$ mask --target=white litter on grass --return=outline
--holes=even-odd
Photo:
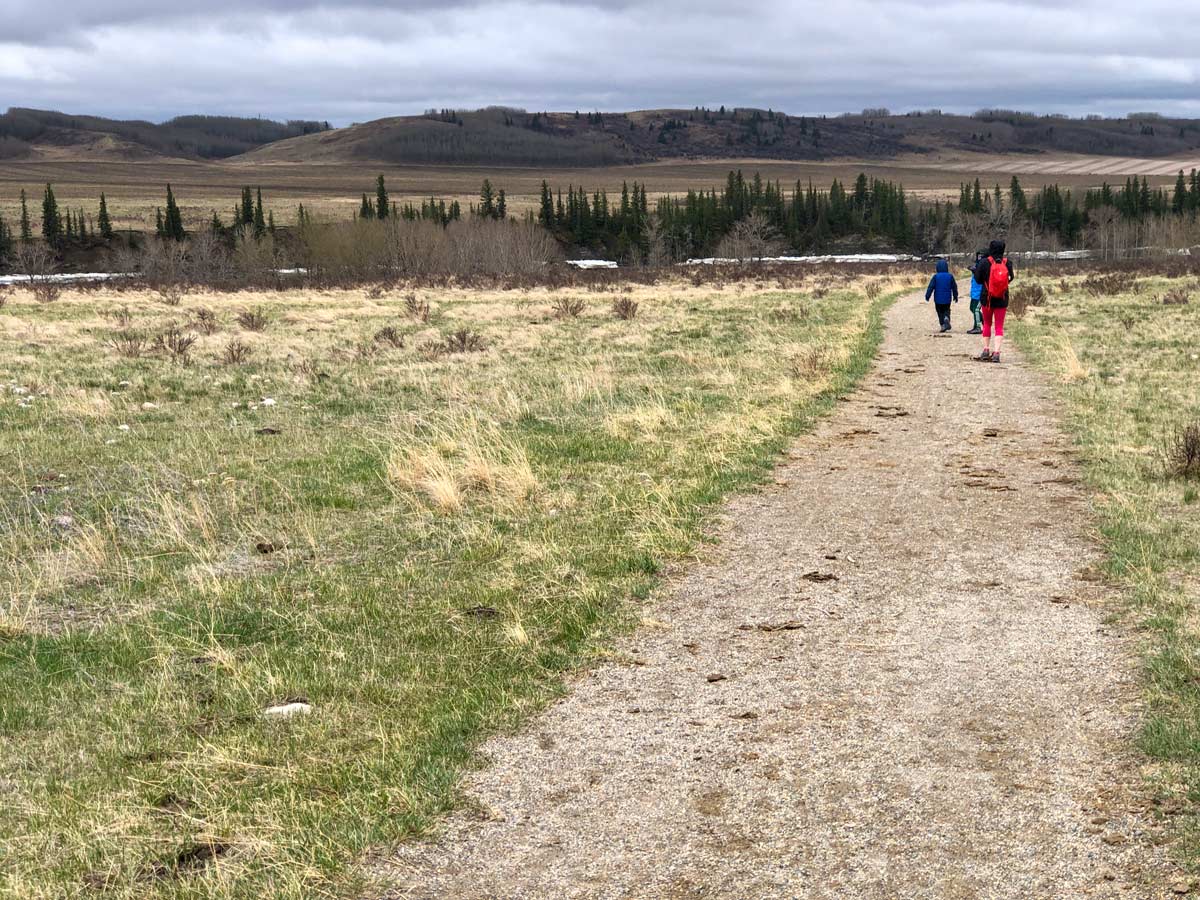
[[[131,427],[127,424],[122,424],[118,426],[118,430],[123,432],[127,432],[131,430]]]
[[[268,707],[263,712],[263,716],[274,718],[289,718],[298,715],[305,715],[312,712],[312,706],[305,702],[294,702]]]
[[[11,388],[11,392],[16,395],[23,395],[28,394],[28,389],[24,387],[20,386],[14,386]]]
[[[276,401],[272,398],[264,398],[260,401],[262,406],[270,407],[276,405]]]
[[[593,259],[582,259],[578,260],[566,260],[567,264],[574,267],[582,269],[616,269],[619,267],[617,262],[609,260]]]
[[[140,406],[144,410],[154,410],[159,408],[158,404],[150,402],[145,402]]]
[[[132,382],[127,380],[123,380],[118,383],[118,387],[126,387],[131,386]]]

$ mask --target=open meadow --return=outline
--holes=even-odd
[[[1029,311],[1014,330],[1020,344],[1059,384],[1066,403],[1067,419],[1097,501],[1099,531],[1108,552],[1103,574],[1120,586],[1127,604],[1124,618],[1137,629],[1145,653],[1144,684],[1148,707],[1139,742],[1152,763],[1150,774],[1156,789],[1154,808],[1181,838],[1179,855],[1194,873],[1200,863],[1200,838],[1194,804],[1200,790],[1200,619],[1196,614],[1200,593],[1200,353],[1194,336],[1200,324],[1200,286],[1194,278],[1139,277],[1128,272],[1042,282],[1046,297]]]
[[[881,310],[912,278],[795,272],[788,276],[727,281],[669,277],[654,284],[518,290],[410,287],[175,295],[139,289],[72,289],[47,304],[18,289],[0,295],[0,534],[0,895],[24,898],[107,897],[315,897],[350,888],[360,854],[421,832],[456,800],[456,782],[482,736],[517,722],[558,693],[564,673],[605,655],[609,635],[642,622],[643,600],[673,564],[694,554],[717,502],[762,480],[783,448],[867,370],[879,339]]]
[[[1130,174],[1148,175],[1153,186],[1170,186],[1178,169],[1191,170],[1197,160],[1145,160],[1010,154],[973,157],[914,156],[890,161],[871,160],[789,161],[733,158],[726,160],[678,160],[591,168],[442,166],[401,166],[373,163],[269,163],[263,164],[175,161],[66,160],[6,161],[0,164],[0,215],[12,224],[19,216],[19,192],[25,190],[34,214],[46,183],[53,183],[60,205],[95,215],[100,192],[105,192],[114,228],[153,229],[156,208],[164,206],[166,184],[171,183],[188,229],[204,229],[216,211],[227,223],[243,186],[261,186],[265,203],[281,226],[294,223],[299,203],[318,219],[349,220],[358,209],[363,192],[373,195],[376,175],[384,173],[393,202],[417,204],[432,197],[467,205],[478,201],[480,185],[485,178],[507,193],[509,213],[518,216],[536,210],[543,179],[555,190],[582,186],[589,191],[605,191],[615,201],[624,184],[645,183],[650,201],[667,194],[681,196],[689,190],[723,190],[729,171],[740,168],[749,177],[755,173],[790,190],[799,181],[826,190],[835,178],[849,186],[859,174],[900,183],[914,196],[923,200],[957,198],[960,185],[979,176],[985,188],[1000,182],[1005,189],[1014,173],[1031,193],[1047,183],[1078,190],[1123,181]]]

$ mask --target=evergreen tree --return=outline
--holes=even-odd
[[[46,242],[53,246],[57,246],[63,237],[63,224],[56,199],[51,185],[47,183],[43,199],[42,222],[42,235]]]
[[[481,188],[479,214],[482,218],[495,218],[496,214],[495,199],[495,195],[490,180],[485,179]]]
[[[1010,189],[1009,193],[1011,206],[1016,213],[1023,214],[1027,211],[1027,199],[1022,187],[1017,176],[1013,175],[1010,184]]]
[[[30,241],[32,237],[31,224],[29,216],[25,191],[22,189],[20,193],[20,203],[21,211],[19,223],[19,233],[21,241],[26,242]]]
[[[267,232],[273,236],[275,234],[276,228],[275,222],[272,209],[272,211],[268,211],[267,228]]]
[[[64,225],[64,236],[67,241],[73,240],[75,236],[72,212],[68,209],[65,214]]]
[[[13,255],[14,249],[14,240],[12,231],[5,221],[0,215],[0,264],[4,263]]]
[[[113,229],[107,208],[105,195],[102,193],[100,199],[99,213],[97,220],[101,238],[106,241],[113,239]]]
[[[543,227],[551,230],[555,227],[555,222],[553,200],[551,192],[546,181],[544,179],[541,184],[540,208],[538,218]]]
[[[1186,211],[1188,204],[1188,189],[1184,174],[1182,169],[1180,169],[1176,181],[1172,201],[1172,211],[1177,215],[1181,215]]]
[[[161,238],[165,237],[164,224],[162,212],[160,207],[156,209],[156,233],[157,237]]]
[[[506,195],[504,189],[499,190],[496,206],[496,218],[503,221],[507,219],[507,212]]]
[[[256,238],[261,238],[266,230],[266,226],[262,198],[261,187],[258,187],[254,210],[254,216],[253,221],[254,233]]]
[[[385,186],[384,176],[380,174],[377,179],[376,198],[376,216],[380,219],[385,219],[388,217],[390,208],[388,193]]]
[[[249,186],[244,186],[242,192],[241,206],[240,213],[234,223],[235,227],[250,226],[254,221],[254,200],[252,191]]]
[[[219,234],[224,231],[224,226],[216,211],[214,209],[210,225],[210,231],[214,234]]]
[[[368,199],[367,195],[364,193],[362,197],[361,205],[359,213],[360,218],[365,219],[373,219],[375,216],[375,209]]]
[[[185,234],[180,210],[176,202],[170,185],[167,184],[166,211],[162,227],[162,235],[167,238],[178,241],[184,240]]]

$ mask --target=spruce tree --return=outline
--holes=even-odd
[[[485,179],[481,188],[480,201],[480,206],[478,212],[479,216],[485,218],[495,218],[496,214],[494,191],[489,179]]]
[[[507,213],[506,194],[503,188],[501,189],[498,195],[496,207],[496,218],[502,221],[507,220]]]
[[[20,196],[20,201],[21,211],[19,225],[19,231],[20,239],[24,242],[29,242],[32,238],[31,224],[29,216],[25,191],[21,189]]]
[[[43,237],[47,243],[56,247],[62,239],[63,225],[55,196],[51,185],[47,183],[43,200],[42,231]]]
[[[268,233],[274,236],[276,229],[275,222],[272,209],[272,211],[268,211],[267,228]]]
[[[376,217],[380,219],[385,219],[389,216],[390,207],[388,195],[385,185],[384,175],[380,174],[377,179],[376,198]]]
[[[156,209],[156,236],[162,238],[165,236],[162,210],[160,207]]]
[[[0,265],[4,262],[13,255],[14,245],[12,230],[6,223],[2,216],[0,216]]]
[[[371,219],[375,218],[375,211],[374,207],[369,200],[365,192],[362,196],[361,206],[359,213],[360,218],[365,219]]]
[[[214,209],[210,225],[210,231],[214,234],[220,234],[224,229],[223,223]]]
[[[543,179],[541,186],[539,220],[544,228],[551,229],[554,225],[554,212],[552,196],[547,182]]]
[[[166,212],[162,228],[163,236],[178,241],[184,240],[185,234],[180,210],[176,202],[170,185],[167,184]]]
[[[241,208],[240,213],[235,221],[235,227],[250,226],[254,221],[254,203],[253,194],[249,186],[244,186],[242,190]]]
[[[68,209],[67,209],[64,222],[64,238],[69,241],[75,237],[74,231],[72,212]]]
[[[106,204],[106,199],[104,193],[101,193],[99,212],[97,221],[100,233],[102,239],[107,241],[112,239],[113,235],[113,230]]]
[[[1187,208],[1188,196],[1188,189],[1184,174],[1182,169],[1180,169],[1176,180],[1172,202],[1172,210],[1175,215],[1182,215]]]
[[[253,216],[254,233],[256,237],[260,237],[266,232],[266,224],[262,199],[261,186],[257,190]]]

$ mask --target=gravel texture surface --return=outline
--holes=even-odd
[[[1130,744],[1137,717],[1136,659],[1128,638],[1104,622],[1105,588],[1089,575],[1098,553],[1087,537],[1090,509],[1046,383],[1009,348],[1001,365],[976,363],[977,337],[932,334],[935,312],[914,295],[893,306],[879,362],[861,387],[814,433],[799,442],[764,491],[734,501],[720,525],[720,546],[665,588],[649,616],[662,622],[626,639],[619,660],[580,676],[567,696],[517,734],[497,737],[482,748],[490,763],[463,784],[468,803],[431,840],[403,845],[379,870],[392,884],[388,898],[991,898],[1158,897],[1177,883],[1138,795],[1141,778]]]

